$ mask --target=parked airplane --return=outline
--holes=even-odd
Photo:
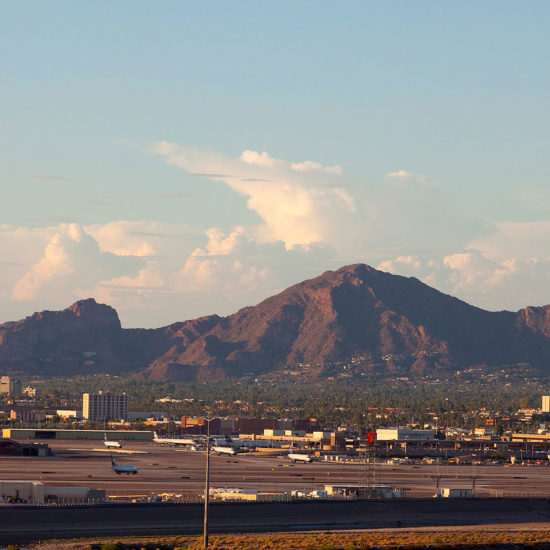
[[[107,436],[105,432],[104,435],[104,443],[105,447],[110,448],[122,448],[122,444],[116,441],[109,441],[107,438]]]
[[[293,452],[293,449],[291,445],[288,455],[288,457],[293,463],[297,462],[301,462],[308,463],[313,462],[313,458],[309,455],[304,453],[297,453]]]
[[[216,445],[212,447],[212,451],[216,452],[219,455],[223,454],[232,455],[236,455],[239,451],[233,447],[217,445]]]
[[[211,436],[211,440],[215,445],[231,447],[235,449],[239,452],[250,451],[254,451],[258,447],[266,447],[273,446],[272,442],[266,441],[258,441],[231,437],[227,435],[221,436],[215,435]]]
[[[123,473],[128,474],[126,475],[134,474],[134,475],[138,473],[138,470],[136,466],[132,465],[120,465],[116,463],[113,456],[111,454],[112,469],[119,475]]]
[[[174,445],[178,446],[179,445],[183,445],[187,446],[196,444],[194,440],[190,438],[162,438],[158,437],[158,435],[156,431],[153,432],[154,437],[153,441],[159,444]]]

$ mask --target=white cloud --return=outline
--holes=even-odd
[[[340,234],[350,227],[350,219],[356,215],[355,199],[348,192],[340,178],[342,171],[337,167],[325,167],[316,162],[292,163],[271,157],[267,152],[245,151],[237,158],[229,158],[212,152],[183,147],[160,141],[153,150],[167,159],[169,163],[178,166],[191,173],[207,174],[213,179],[225,182],[229,187],[248,199],[247,206],[257,213],[264,222],[257,230],[257,238],[267,241],[282,241],[288,249],[299,246],[323,243],[334,244]],[[336,235],[334,229],[339,228]]]
[[[262,167],[272,167],[277,164],[281,164],[281,161],[278,161],[270,156],[267,152],[258,153],[257,151],[250,150],[246,150],[241,154],[240,159],[245,163]]]
[[[478,306],[491,310],[509,309],[516,310],[529,305],[541,305],[550,303],[550,258],[522,258],[507,256],[496,259],[486,256],[482,251],[471,249],[440,257],[422,257],[415,256],[399,257],[379,263],[378,268],[391,273],[417,277],[429,285]]]
[[[524,259],[535,258],[550,258],[550,221],[537,222],[497,222],[493,224],[493,230],[488,234],[482,237],[473,239],[468,248],[482,251],[485,256],[495,260],[510,256]]]
[[[292,163],[290,166],[291,169],[300,172],[323,172],[328,174],[332,174],[339,175],[343,174],[343,168],[337,165],[326,167],[319,163],[314,161],[305,161],[301,163]]]
[[[136,258],[119,256],[106,252],[102,252],[94,238],[85,232],[81,225],[74,224],[61,224],[45,248],[41,259],[32,266],[16,283],[13,288],[12,299],[29,301],[36,299],[40,295],[47,295],[52,299],[59,297],[67,298],[76,285],[91,285],[105,279],[125,273],[137,271],[141,262]]]
[[[166,161],[191,173],[223,183],[240,195],[261,220],[255,225],[234,224],[200,231],[183,223],[121,220],[85,226],[71,223],[39,228],[0,226],[0,304],[4,321],[16,319],[40,309],[65,307],[76,298],[93,297],[116,308],[125,326],[157,326],[210,313],[228,314],[266,298],[292,284],[349,263],[364,262],[394,273],[416,276],[428,284],[481,307],[491,309],[516,308],[550,302],[550,222],[501,222],[490,225],[455,211],[441,189],[423,184],[423,177],[401,169],[386,175],[383,181],[371,183],[353,178],[338,166],[324,166],[316,161],[291,162],[273,157],[268,153],[248,150],[235,158],[161,142],[154,148]]]
[[[416,174],[402,169],[386,174],[384,178],[387,182],[395,184],[403,185],[412,183],[420,187],[433,187],[437,186],[437,183],[430,181],[425,175],[421,174]]]

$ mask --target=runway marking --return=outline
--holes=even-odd
[[[66,449],[59,449],[64,452],[71,451],[78,451],[93,452],[112,453],[133,455],[134,454],[150,454],[149,451],[131,450],[118,449],[98,448],[86,449],[88,448],[70,448]]]

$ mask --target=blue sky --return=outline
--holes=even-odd
[[[549,119],[548,29],[550,6],[547,2],[276,2],[4,2],[0,9],[0,180],[2,187],[0,218],[0,303],[4,322],[40,309],[64,307],[76,299],[93,296],[116,307],[125,326],[154,326],[213,312],[227,314],[324,270],[359,261],[400,274],[413,275],[442,290],[491,310],[549,303],[550,256]]]

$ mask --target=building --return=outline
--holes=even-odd
[[[118,394],[113,394],[109,392],[104,392],[100,391],[97,393],[83,393],[83,418],[89,421],[124,420],[128,419],[128,397],[126,393]]]
[[[3,438],[22,440],[28,439],[37,440],[55,439],[60,440],[79,440],[104,441],[105,434],[109,440],[120,441],[153,441],[153,432],[144,430],[139,431],[135,430],[84,430],[62,429],[34,429],[12,428],[4,428],[1,432]]]
[[[29,456],[40,457],[53,456],[50,447],[45,443],[20,443],[9,438],[0,438],[0,456]]]
[[[546,396],[542,396],[542,413],[550,413],[550,395],[544,395]]]
[[[70,419],[75,420],[80,420],[84,417],[82,415],[82,411],[78,410],[69,410],[60,409],[56,410],[56,415],[60,417],[62,420],[66,420]]]
[[[376,432],[376,437],[378,441],[422,441],[433,440],[435,436],[435,430],[416,430],[396,428],[379,428]]]
[[[21,381],[17,379],[7,376],[2,376],[0,379],[0,395],[4,394],[10,397],[19,397],[21,393]]]
[[[37,397],[39,393],[39,389],[28,386],[23,389],[23,395],[33,399]]]
[[[0,501],[5,502],[22,503],[43,505],[47,502],[56,502],[90,504],[100,503],[105,501],[105,490],[99,489],[90,489],[82,486],[58,487],[47,485],[39,481],[15,480],[0,480]]]
[[[41,410],[17,409],[10,409],[10,420],[17,420],[23,423],[35,423],[44,422],[47,418],[45,411]]]

